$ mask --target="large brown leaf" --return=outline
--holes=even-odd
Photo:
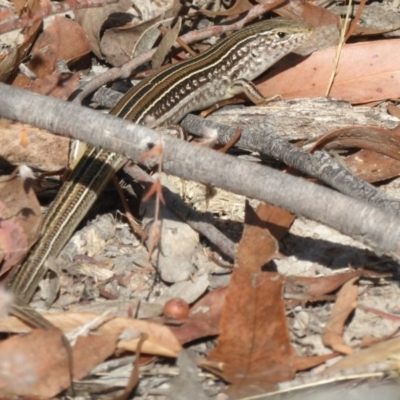
[[[265,227],[265,222],[258,217],[262,213],[263,205],[257,210],[257,216],[248,206],[246,213],[246,224],[242,239],[239,245],[237,262],[239,267],[234,270],[226,295],[226,299],[221,319],[220,335],[217,347],[210,353],[208,360],[223,365],[222,371],[214,371],[233,384],[230,389],[230,394],[234,397],[256,393],[272,387],[276,382],[289,380],[293,378],[295,373],[294,364],[294,351],[290,344],[284,304],[282,297],[283,285],[283,279],[278,273],[262,271],[263,266],[269,263],[278,250],[277,242]]]

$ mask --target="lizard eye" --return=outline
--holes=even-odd
[[[286,35],[286,33],[284,32],[277,32],[276,35],[281,39],[283,39]]]

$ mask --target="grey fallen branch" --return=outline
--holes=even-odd
[[[299,178],[287,175],[261,165],[248,162],[205,148],[164,136],[145,127],[135,125],[129,122],[69,103],[53,99],[0,84],[0,116],[10,119],[25,122],[64,135],[86,141],[91,144],[118,152],[137,162],[143,159],[143,155],[162,140],[164,150],[162,167],[165,172],[187,179],[211,185],[285,208],[294,213],[325,224],[372,247],[378,253],[385,253],[400,261],[400,219],[366,203]]]
[[[344,167],[340,163],[325,152],[310,153],[293,145],[279,135],[278,124],[264,122],[263,124],[257,123],[253,120],[253,125],[241,124],[241,137],[237,146],[247,150],[256,151],[281,161],[287,165],[322,181],[341,192],[347,195],[374,205],[393,215],[400,216],[400,201],[390,196],[361,179],[357,177]],[[188,115],[182,122],[183,128],[193,135],[203,136],[205,126],[218,131],[218,144],[226,144],[234,137],[236,130],[236,124],[229,125],[211,120],[205,120],[194,115]],[[268,121],[269,116],[266,115],[264,119]],[[335,129],[333,126],[328,129]],[[216,120],[221,119],[217,116]]]
[[[181,124],[186,131],[196,136],[202,137],[206,127],[216,130],[218,134],[217,142],[223,145],[227,144],[236,134],[237,122],[241,129],[241,137],[236,146],[247,150],[255,151],[274,158],[297,170],[322,181],[341,192],[349,196],[377,206],[394,215],[400,216],[400,201],[394,198],[357,177],[325,152],[318,152],[311,154],[289,143],[287,139],[295,139],[298,132],[294,132],[296,125],[296,120],[314,139],[326,130],[328,125],[331,130],[351,125],[376,125],[377,115],[366,116],[365,113],[372,113],[370,109],[354,110],[350,118],[343,115],[350,114],[348,103],[322,98],[320,99],[304,99],[309,105],[304,117],[298,107],[293,107],[297,103],[302,108],[306,108],[301,100],[295,101],[271,103],[271,109],[265,114],[265,109],[253,107],[242,109],[240,113],[236,108],[228,112],[216,113],[206,120],[192,114],[185,117]],[[99,98],[103,106],[113,107],[122,95],[106,88],[102,88],[94,95],[94,100]],[[290,113],[297,113],[296,117],[287,116],[286,121],[279,111],[290,109]],[[392,128],[398,124],[388,116],[389,120],[384,121],[385,127]],[[238,121],[232,122],[232,116],[237,117]],[[106,105],[101,97],[109,99]],[[291,104],[286,108],[281,105]],[[260,109],[261,115],[256,113]],[[227,120],[231,124],[223,123]],[[319,118],[322,122],[317,122]],[[305,139],[302,137],[296,139]]]

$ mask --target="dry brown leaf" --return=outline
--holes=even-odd
[[[188,319],[180,326],[178,327],[171,326],[170,328],[176,336],[181,344],[184,344],[203,337],[218,335],[219,331],[219,326],[222,310],[224,306],[226,293],[226,288],[224,287],[212,291],[198,301],[190,310]]]
[[[23,88],[25,87],[34,92],[58,98],[62,100],[67,100],[71,93],[75,91],[78,85],[81,76],[80,72],[74,74],[68,73],[62,73],[50,75],[45,77],[36,79],[31,82],[29,78],[24,75],[19,74],[14,81],[13,85]]]
[[[70,139],[52,134],[50,132],[25,124],[0,118],[0,129],[2,133],[0,137],[0,166],[2,158],[8,162],[14,164],[24,164],[38,168],[45,171],[55,171],[68,166],[69,148]],[[22,146],[21,141],[21,132],[26,132],[27,136],[27,147]]]
[[[246,223],[244,233],[238,249],[238,268],[234,269],[227,291],[225,303],[221,319],[220,334],[217,347],[209,355],[207,360],[223,365],[222,371],[214,371],[233,384],[229,390],[234,399],[237,395],[246,395],[259,392],[271,387],[277,382],[293,379],[295,373],[294,366],[294,351],[291,346],[287,324],[284,303],[282,298],[283,278],[276,273],[262,271],[262,267],[266,265],[274,256],[278,249],[276,240],[271,236],[265,227],[265,223],[247,205],[246,214]]]
[[[85,33],[81,26],[75,22],[63,17],[55,17],[53,23],[49,25],[36,42],[32,52],[33,54],[32,60],[27,65],[28,69],[36,75],[37,79],[31,79],[24,74],[20,73],[13,79],[13,85],[22,88],[27,88],[34,92],[52,96],[60,99],[67,100],[70,95],[77,87],[81,74],[79,73],[56,73],[58,67],[57,63],[61,60],[65,61],[68,65],[81,58],[90,52],[90,45]]]
[[[45,30],[40,36],[36,42],[32,50],[32,57],[27,66],[38,78],[53,74],[57,69],[57,62],[61,60],[65,61],[68,65],[88,54],[91,50],[90,45],[85,32],[79,24],[71,20],[64,17],[55,16],[54,20]]]
[[[324,149],[327,150],[336,149],[359,148],[377,152],[391,157],[400,161],[400,136],[392,131],[391,130],[378,127],[364,126],[352,126],[350,127],[342,128],[328,133],[319,138],[310,151],[312,152],[316,150]]]
[[[0,394],[8,398],[19,396],[34,398],[51,398],[70,386],[70,380],[67,353],[62,341],[62,336],[59,330],[46,330],[36,329],[27,335],[19,336],[15,336],[0,343]]]
[[[160,10],[157,10],[156,15],[149,18],[142,22],[133,24],[131,23],[133,15],[128,12],[131,7],[131,2],[128,0],[121,0],[116,4],[110,5],[103,7],[94,9],[80,10],[76,11],[76,21],[81,24],[87,33],[91,44],[92,50],[98,58],[104,59],[113,66],[120,66],[131,59],[136,44],[144,32],[155,24],[162,21],[163,15]],[[152,46],[159,35],[157,31],[157,36],[151,38],[148,44]],[[164,2],[161,6],[166,12],[165,7],[169,7],[171,2]]]
[[[75,21],[81,25],[85,31],[90,42],[93,53],[102,60],[104,57],[100,48],[101,32],[102,34],[103,25],[108,18],[113,14],[125,14],[128,9],[132,6],[129,0],[122,0],[117,3],[108,5],[102,7],[75,11]]]
[[[400,176],[400,161],[394,159],[377,153],[366,150],[361,150],[345,158],[346,164],[356,176],[370,183],[380,182]]]
[[[40,233],[40,229],[42,222],[42,216],[40,206],[33,191],[22,178],[16,177],[7,180],[7,177],[3,177],[4,181],[0,183],[0,252],[3,253],[3,261],[1,265],[1,274],[3,274],[13,266],[19,263],[25,256],[28,250],[37,239]]]
[[[346,272],[329,276],[313,277],[289,276],[285,276],[285,294],[301,295],[303,301],[317,299],[321,296],[328,294],[339,288],[345,283],[351,279],[362,276],[366,271],[359,269],[358,270]]]
[[[273,9],[275,13],[284,18],[297,19],[301,18],[311,24],[315,27],[328,26],[334,24],[339,25],[340,21],[340,17],[336,14],[329,10],[321,6],[306,2],[302,3],[298,2],[289,2],[280,7]]]
[[[347,45],[343,47],[336,76],[330,94],[334,99],[350,101],[355,104],[377,101],[400,97],[400,71],[398,67],[397,58],[392,56],[400,51],[400,39],[386,40],[372,41]],[[332,72],[332,65],[337,48],[328,48],[314,53],[301,63],[277,75],[267,74],[263,79],[263,83],[258,86],[264,96],[269,97],[278,93],[286,98],[311,97],[324,96],[326,91],[330,76]]]
[[[78,337],[77,341],[73,348],[73,376],[76,381],[83,378],[95,367],[114,354],[116,349],[119,335],[118,331],[100,335],[94,334]]]
[[[148,354],[161,355],[169,357],[175,357],[182,347],[175,336],[168,327],[151,322],[129,318],[113,318],[106,322],[93,332],[100,335],[108,335],[118,333],[119,335],[128,330],[132,331],[135,335],[134,339],[120,340],[117,346],[118,350],[125,350],[134,352],[140,339],[139,333],[147,333],[149,337],[145,342],[143,346],[143,352]],[[84,325],[98,316],[97,314],[85,313],[72,313],[51,314],[45,315],[46,319],[65,333]],[[0,320],[0,331],[14,333],[28,332],[32,329],[27,326],[16,318],[11,317]]]
[[[259,216],[265,223],[266,227],[276,240],[280,241],[286,234],[297,216],[284,209],[268,204],[262,204],[264,205],[257,210]]]
[[[400,175],[400,137],[396,132],[386,129],[370,126],[353,126],[330,132],[320,138],[314,145],[310,151],[323,149],[327,150],[331,149],[356,148],[365,149],[350,156],[345,159],[346,163],[356,175],[370,182],[375,182],[392,178]]]
[[[343,354],[352,354],[353,349],[345,344],[343,338],[344,326],[347,319],[357,305],[358,289],[357,285],[354,283],[360,278],[354,277],[343,285],[338,294],[336,302],[332,310],[330,318],[322,334],[322,341],[324,345],[330,347],[336,351]]]
[[[16,69],[21,62],[27,55],[39,31],[41,24],[41,20],[31,26],[25,28],[20,31],[11,32],[2,36],[1,40],[9,46],[8,51],[2,50],[0,57],[0,81],[6,80],[14,69]],[[15,8],[16,13],[23,16],[23,15],[33,13],[41,8],[40,0],[33,0],[29,1],[23,0],[13,0],[13,4]]]
[[[80,72],[74,74],[66,73],[62,73],[50,75],[43,78],[36,79],[30,87],[31,91],[54,97],[63,100],[67,100],[72,93],[77,89],[81,76]]]
[[[152,18],[135,25],[129,24],[125,26],[108,29],[101,38],[100,45],[101,51],[106,61],[114,66],[120,66],[127,62],[131,59],[133,52],[137,55],[136,45],[140,43],[141,51],[148,50],[152,46],[159,36],[160,32],[157,30],[156,34],[150,29],[151,32],[147,35],[147,30],[162,21],[162,15],[157,15]]]
[[[395,104],[391,103],[387,105],[387,110],[388,114],[397,117],[399,120],[400,118],[400,110]],[[398,133],[399,129],[399,124],[394,131]]]
[[[14,395],[47,398],[53,397],[70,386],[68,356],[59,330],[46,330],[36,329],[27,335],[14,337],[6,341],[0,343],[0,393],[10,393]],[[96,335],[80,336],[73,348],[73,375],[75,380],[82,379],[96,366],[115,353],[119,332],[102,335]],[[9,375],[14,377],[10,380]]]
[[[175,41],[179,34],[181,28],[182,20],[180,16],[174,26],[170,29],[167,32],[163,37],[154,54],[152,58],[152,67],[155,74],[159,69],[163,63],[165,58],[170,51]]]

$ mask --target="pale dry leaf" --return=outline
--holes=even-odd
[[[148,354],[161,355],[169,357],[175,357],[182,347],[175,336],[169,328],[156,323],[130,318],[122,318],[118,317],[106,322],[94,332],[99,335],[116,333],[120,334],[127,329],[131,329],[134,332],[143,333],[147,333],[149,337],[145,342],[143,346],[143,352]],[[97,314],[81,313],[61,313],[59,314],[47,314],[46,317],[51,323],[66,333],[80,326],[97,317]],[[12,332],[16,333],[29,332],[31,329],[16,318],[12,317],[0,320],[0,331],[5,332]],[[118,349],[122,350],[135,351],[140,338],[125,341],[121,340],[118,344]]]
[[[61,333],[57,330],[47,330],[35,329],[30,334],[22,336],[14,336],[7,340],[0,342],[0,394],[8,398],[17,396],[41,398],[51,398],[70,385],[70,379],[68,371],[68,359],[65,347],[62,342]]]
[[[170,51],[175,41],[179,34],[181,27],[182,20],[180,16],[171,30],[170,28],[162,39],[157,49],[152,58],[152,63],[153,71],[156,73],[161,66],[165,58]]]
[[[339,292],[329,320],[324,329],[322,335],[322,340],[325,346],[332,348],[335,351],[345,354],[353,354],[353,349],[345,344],[343,337],[345,323],[351,313],[355,308],[357,304],[358,288],[355,283],[360,277],[354,277],[345,283]]]
[[[348,44],[343,47],[335,78],[330,95],[337,100],[345,100],[355,104],[366,103],[400,97],[400,73],[396,57],[392,56],[400,51],[400,39],[393,40],[381,40],[352,44]],[[311,97],[324,96],[331,72],[333,60],[336,52],[336,48],[328,48],[314,53],[302,62],[277,75],[267,74],[263,79],[264,84],[258,86],[264,96],[269,97],[277,93],[286,98]]]
[[[140,23],[132,25],[130,24],[124,27],[108,29],[101,38],[100,46],[101,50],[104,55],[107,62],[115,66],[120,66],[129,61],[136,50],[136,45],[141,38],[141,49],[143,46],[148,49],[153,44],[156,39],[153,28],[155,24],[161,22],[162,18],[162,15],[156,15],[155,17]]]
[[[112,14],[124,14],[131,6],[130,0],[122,0],[117,3],[108,5],[102,7],[85,9],[86,10],[75,10],[75,21],[83,27],[89,39],[93,53],[99,58],[103,60],[104,56],[100,48],[101,32],[102,34],[103,25]]]

